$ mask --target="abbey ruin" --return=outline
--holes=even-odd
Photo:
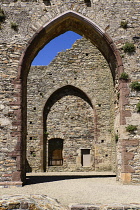
[[[101,0],[31,0],[0,0],[0,45],[1,51],[0,56],[1,60],[0,71],[0,86],[1,90],[0,99],[0,166],[0,186],[14,185],[21,186],[26,183],[26,172],[69,171],[94,171],[98,172],[107,171],[113,171],[116,175],[118,181],[129,184],[134,183],[140,183],[140,149],[139,145],[140,141],[140,2],[137,0],[109,0],[105,1]],[[78,40],[73,44],[72,48],[58,54],[48,66],[31,66],[32,61],[41,49],[54,38],[68,31],[73,31],[81,35],[84,38]]]

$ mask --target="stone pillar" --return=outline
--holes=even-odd
[[[129,145],[130,146],[134,145],[132,144],[137,144],[137,142],[133,142],[133,140],[125,139],[125,140],[121,138],[120,142],[121,156],[121,168],[120,177],[121,181],[125,184],[126,183],[130,183],[131,181],[131,173],[134,173],[134,171],[133,167],[129,165],[129,161],[133,159],[134,155],[133,153],[128,151],[126,147]],[[129,103],[128,96],[129,96],[128,81],[129,80],[125,80],[121,79],[120,82],[119,86],[120,92],[120,122],[121,132],[123,133],[124,128],[125,130],[126,121],[126,117],[131,117],[131,113],[130,111],[125,109],[126,105],[130,104]]]

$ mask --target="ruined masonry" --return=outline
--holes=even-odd
[[[26,183],[26,172],[69,171],[94,171],[98,172],[105,171],[112,171],[116,174],[117,180],[127,184],[134,183],[140,183],[140,150],[139,146],[140,138],[140,2],[137,0],[109,0],[105,1],[101,0],[59,0],[55,1],[31,0],[0,0],[0,58],[1,62],[0,69],[0,164],[0,185],[5,186],[14,185],[21,186]],[[53,61],[47,66],[31,66],[32,61],[40,50],[51,40],[68,31],[73,31],[84,37],[74,43],[71,49],[59,53]]]

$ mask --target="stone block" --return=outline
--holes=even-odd
[[[131,181],[131,173],[121,173],[121,181],[125,184],[129,184]]]
[[[12,181],[15,182],[21,181],[21,172],[19,171],[15,171],[17,172],[13,172],[12,177]]]

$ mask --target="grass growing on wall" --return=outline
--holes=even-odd
[[[140,101],[139,101],[136,106],[137,110],[137,112],[140,112]]]
[[[130,86],[132,90],[140,91],[140,83],[137,81],[133,81],[135,82],[132,82]]]
[[[129,77],[127,73],[125,72],[124,72],[120,75],[120,79],[127,80],[128,80]]]
[[[137,126],[133,125],[129,125],[126,127],[126,131],[131,133],[135,133],[133,132],[137,130]]]
[[[135,52],[135,47],[133,43],[126,42],[124,46],[123,47],[124,52],[126,53],[130,53]]]
[[[128,27],[128,21],[121,21],[120,25],[123,29],[127,29]]]

